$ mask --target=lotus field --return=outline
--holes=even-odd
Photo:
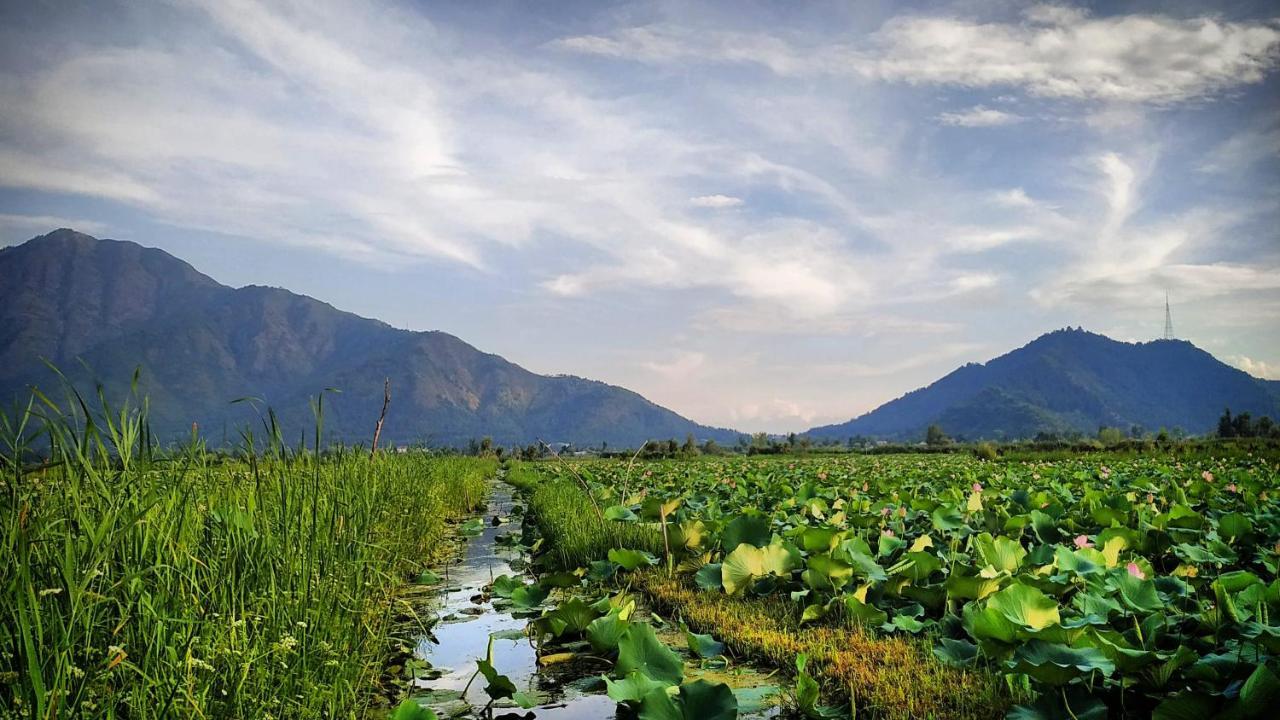
[[[1210,456],[1081,456],[1051,461],[984,461],[961,455],[906,455],[784,459],[734,458],[648,464],[611,461],[546,464],[544,484],[579,494],[578,525],[595,515],[604,530],[591,534],[568,522],[556,529],[553,503],[534,496],[530,509],[541,517],[548,551],[562,553],[561,564],[640,569],[634,579],[695,626],[700,609],[719,626],[693,629],[714,633],[729,646],[770,654],[761,627],[789,628],[795,641],[774,643],[799,656],[813,639],[850,626],[871,640],[918,651],[921,666],[937,664],[957,680],[935,691],[961,693],[984,687],[987,714],[1017,717],[1264,717],[1280,698],[1280,581],[1280,472],[1274,458],[1238,452],[1229,460]],[[808,715],[915,715],[868,696],[855,682],[858,672],[817,653],[799,673],[799,711]],[[731,611],[748,616],[737,630],[728,619]],[[803,681],[811,676],[820,682],[822,695]]]

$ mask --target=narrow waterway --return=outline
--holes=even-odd
[[[443,590],[428,610],[436,613],[440,621],[416,643],[415,656],[430,663],[434,671],[416,682],[419,694],[442,717],[464,717],[487,703],[483,677],[467,685],[476,671],[476,659],[483,658],[492,637],[495,670],[509,677],[518,689],[536,697],[541,703],[529,711],[515,706],[494,708],[494,718],[556,720],[595,720],[628,717],[605,693],[600,674],[610,672],[611,665],[589,657],[568,663],[539,667],[535,649],[524,633],[529,619],[508,607],[496,606],[483,590],[499,575],[522,576],[523,563],[519,549],[498,541],[501,536],[519,532],[518,519],[512,520],[513,500],[509,485],[496,484],[486,513],[483,533],[467,540],[461,560],[439,571],[445,578]],[[771,691],[774,680],[743,666],[730,672],[701,670],[696,663],[686,662],[688,679],[704,676],[731,683],[746,711],[740,717],[763,718],[776,716],[778,709],[760,700]],[[682,652],[673,636],[662,639]]]

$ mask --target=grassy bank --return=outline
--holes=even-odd
[[[0,715],[37,718],[78,717],[348,718],[360,716],[379,673],[394,590],[446,551],[447,524],[482,504],[495,466],[491,461],[411,455],[368,456],[367,451],[288,451],[273,442],[267,451],[230,456],[208,453],[196,442],[186,449],[162,454],[149,448],[141,413],[100,413],[94,424],[57,415],[44,424],[28,414],[4,418],[7,431],[0,502]],[[34,468],[26,446],[34,433],[42,450]]]
[[[1003,717],[1012,701],[1003,681],[993,673],[960,670],[938,663],[923,643],[898,637],[874,637],[855,625],[801,625],[792,603],[766,598],[749,600],[700,591],[689,583],[657,570],[634,575],[636,585],[661,610],[688,623],[695,631],[713,633],[739,656],[764,660],[780,668],[789,669],[801,652],[809,657],[809,669],[833,699],[850,703],[860,717],[906,719],[910,718],[987,719]]]
[[[664,549],[661,533],[651,525],[613,522],[605,519],[598,508],[580,487],[571,480],[562,479],[539,481],[534,471],[517,466],[508,472],[508,481],[527,492],[529,507],[544,541],[544,551],[553,559],[559,568],[568,569],[587,566],[591,561],[605,558],[611,548],[624,548],[643,550],[658,554]]]

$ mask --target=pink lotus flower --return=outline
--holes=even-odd
[[[1229,492],[1234,493],[1238,492],[1237,484],[1233,483],[1229,483],[1225,489]]]
[[[895,535],[894,531],[891,529],[885,529],[882,534],[887,537],[893,538]]]
[[[890,508],[888,507],[884,507],[881,511],[882,516],[887,516],[890,512]]]
[[[1111,470],[1106,466],[1102,466],[1100,470],[1100,474],[1103,479],[1109,478],[1111,474]]]
[[[975,493],[981,493],[983,490],[982,484],[975,482],[972,486],[972,491]]]
[[[1207,470],[1202,472],[1202,477],[1205,482],[1210,483],[1214,482],[1214,476],[1212,472]]]
[[[1128,574],[1138,579],[1143,580],[1147,579],[1146,578],[1145,574],[1135,562],[1129,562],[1126,567]]]
[[[1079,549],[1093,547],[1093,544],[1086,535],[1079,535],[1075,537],[1074,542],[1075,546]]]

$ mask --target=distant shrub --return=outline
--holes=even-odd
[[[977,458],[987,461],[993,461],[997,459],[998,455],[997,449],[993,443],[987,442],[982,442],[974,447],[974,453]]]

